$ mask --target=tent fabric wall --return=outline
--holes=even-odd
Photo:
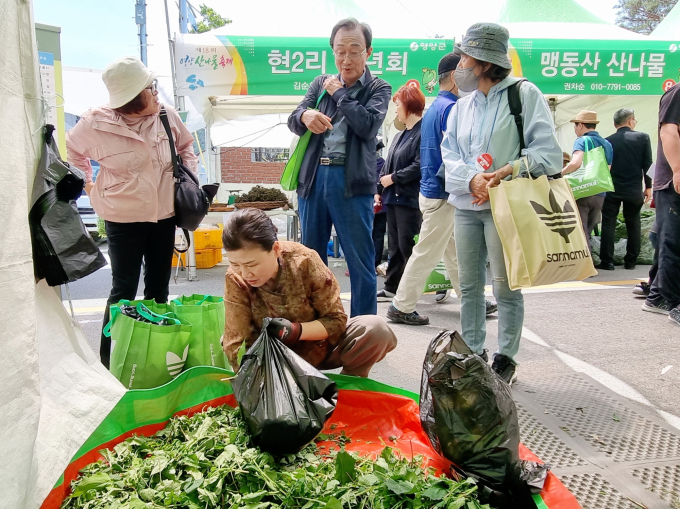
[[[17,2],[3,2],[3,16],[0,20],[0,41],[4,50],[0,58],[0,127],[0,148],[4,158],[0,176],[0,212],[4,220],[0,223],[0,234],[5,241],[0,252],[0,338],[3,348],[0,361],[0,475],[3,479],[1,507],[37,508],[59,478],[72,456],[123,395],[125,388],[106,371],[88,345],[78,325],[69,318],[56,292],[43,282],[35,286],[28,221],[28,204],[36,168],[42,147],[43,108],[31,2]]]

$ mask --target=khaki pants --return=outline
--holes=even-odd
[[[339,342],[329,356],[317,369],[326,370],[342,367],[341,374],[364,377],[368,377],[369,372],[373,365],[383,359],[385,355],[394,349],[397,344],[397,339],[393,332],[382,317],[371,315],[362,315],[349,319],[346,329]]]
[[[455,208],[445,200],[432,199],[426,198],[421,194],[419,198],[419,204],[423,219],[418,243],[414,247],[401,279],[396,295],[392,303],[396,309],[404,313],[410,313],[415,311],[417,302],[424,290],[427,279],[439,262],[443,259],[449,279],[457,296],[461,295],[456,249],[454,237],[454,218]]]

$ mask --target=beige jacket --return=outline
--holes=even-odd
[[[86,172],[88,182],[92,182],[92,170],[90,159],[99,162],[100,168],[94,188],[90,194],[91,204],[98,215],[108,221],[125,223],[138,222],[154,222],[174,216],[174,184],[170,148],[166,133],[158,114],[141,118],[137,126],[139,135],[130,128],[120,114],[105,106],[87,111],[76,126],[67,133],[66,138],[68,162]],[[174,108],[165,105],[177,152],[182,158],[184,164],[196,173],[198,159],[193,150],[193,138]]]

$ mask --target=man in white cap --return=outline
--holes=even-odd
[[[574,123],[574,131],[578,137],[574,143],[571,161],[561,170],[564,176],[581,168],[586,147],[586,138],[592,140],[593,148],[604,147],[606,159],[610,169],[613,158],[613,149],[611,143],[600,136],[596,129],[598,122],[597,113],[593,111],[583,110],[570,122]],[[601,193],[596,195],[586,197],[576,200],[585,234],[589,244],[593,229],[601,220],[601,213],[606,193]]]

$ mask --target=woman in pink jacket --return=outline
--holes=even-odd
[[[174,182],[169,141],[159,116],[161,105],[157,97],[155,74],[147,69],[139,59],[127,57],[115,61],[106,68],[102,77],[110,95],[109,105],[89,110],[66,136],[68,162],[85,171],[87,176],[86,191],[96,212],[105,222],[112,273],[112,288],[107,304],[103,325],[109,322],[109,305],[123,299],[133,300],[136,295],[142,264],[144,260],[144,298],[166,303],[168,297],[175,233],[174,208]],[[193,151],[193,138],[173,107],[165,106],[177,152],[188,167],[196,171],[197,158]],[[102,335],[100,353],[102,363],[109,368],[111,340]],[[96,182],[92,184],[92,168],[89,160],[99,161],[100,169]]]

